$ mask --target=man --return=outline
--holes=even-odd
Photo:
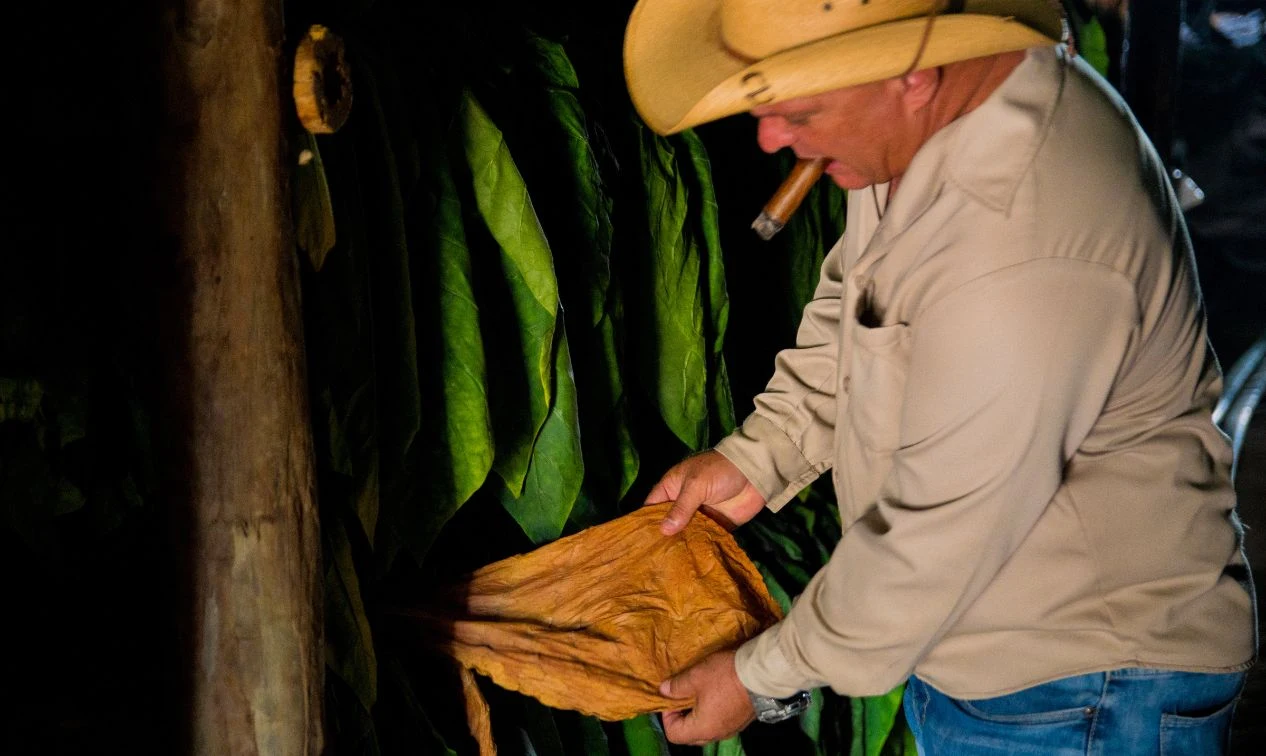
[[[697,744],[728,736],[753,720],[755,706],[770,720],[792,711],[787,697],[820,685],[852,696],[881,694],[908,680],[904,710],[924,754],[1221,753],[1235,700],[1255,653],[1254,614],[1229,476],[1230,450],[1210,418],[1221,380],[1207,345],[1187,235],[1162,165],[1119,99],[1062,45],[1057,4],[1034,0],[847,0],[640,0],[626,32],[625,63],[632,98],[649,125],[664,134],[746,110],[758,119],[760,148],[829,159],[826,172],[850,193],[846,234],[827,255],[816,295],[805,311],[795,347],[779,354],[773,378],[742,427],[715,448],[670,469],[648,499],[677,501],[662,528],[672,534],[699,508],[739,525],[765,507],[776,510],[830,468],[844,526],[843,540],[782,622],[733,652],[718,653],[664,684],[665,695],[694,700],[693,709],[664,715],[668,737]]]

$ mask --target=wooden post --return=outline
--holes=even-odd
[[[187,554],[190,738],[195,754],[316,754],[322,751],[323,656],[321,642],[320,555],[296,255],[293,250],[282,123],[288,87],[283,85],[281,0],[165,0],[160,33],[164,57],[165,125],[160,152],[166,240],[163,265],[168,265],[171,354],[167,382],[177,449],[168,451],[177,479],[172,503],[179,508]]]
[[[1152,141],[1165,164],[1171,164],[1174,135],[1175,104],[1180,66],[1179,36],[1185,0],[1135,0],[1128,5],[1125,41],[1122,66],[1122,93],[1139,122]]]

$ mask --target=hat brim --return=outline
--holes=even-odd
[[[917,17],[846,32],[781,52],[758,61],[743,58],[726,48],[721,36],[719,0],[641,0],[634,10],[626,32],[624,54],[625,75],[633,103],[648,125],[659,134],[668,134],[767,104],[898,76],[910,69],[927,29],[928,18]],[[1054,44],[1057,40],[1010,16],[975,13],[938,15],[917,66],[922,69],[989,55]],[[1041,19],[1034,26],[1059,29],[1060,19],[1051,11],[1051,18]]]

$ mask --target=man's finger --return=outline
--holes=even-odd
[[[681,742],[678,738],[678,731],[682,726],[682,722],[688,717],[689,711],[687,710],[664,711],[661,716],[665,737],[671,742],[679,743]]]
[[[659,688],[660,694],[668,698],[685,700],[691,698],[694,692],[686,682],[683,674],[668,679],[662,682]]]
[[[681,487],[676,500],[667,513],[661,525],[661,532],[666,535],[670,535],[680,532],[686,525],[689,520],[702,504],[706,497],[706,487],[701,484],[690,485],[690,481],[686,481]]]
[[[670,742],[686,745],[702,745],[710,741],[706,734],[701,733],[703,728],[695,710],[672,712],[675,716],[670,719],[668,714],[665,715],[663,723],[666,737]]]

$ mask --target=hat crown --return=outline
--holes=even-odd
[[[846,32],[893,21],[931,14],[936,7],[947,5],[943,0],[720,0],[721,35],[727,48],[742,57],[757,60],[805,44]]]

